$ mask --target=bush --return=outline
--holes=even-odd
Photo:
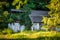
[[[5,29],[1,32],[4,34],[12,34],[13,32],[13,30],[9,29]]]
[[[49,2],[51,3],[46,6],[50,9],[50,10],[48,14],[49,14],[49,17],[43,17],[43,21],[44,25],[48,26],[49,29],[50,27],[50,30],[54,30],[55,32],[55,28],[58,26],[60,26],[60,8],[59,10],[60,6],[60,0],[52,0]]]
[[[45,0],[47,1],[41,0],[29,0],[28,3],[27,3],[29,8],[37,10],[48,10],[46,7],[46,6],[50,0]]]

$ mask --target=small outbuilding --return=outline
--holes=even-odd
[[[48,11],[36,10],[32,10],[30,15],[29,16],[31,20],[32,24],[31,30],[33,31],[35,29],[36,30],[40,30],[42,25],[43,25],[42,20],[43,15],[44,16],[48,16]]]
[[[31,29],[32,31],[35,30],[41,30],[42,24],[43,26],[42,19],[43,16],[48,16],[48,11],[35,10],[31,10],[31,13],[29,15],[30,18],[32,23]],[[10,13],[10,17],[12,14],[16,14],[17,19],[15,18],[14,22],[10,24],[9,22],[8,27],[12,29],[14,32],[23,31],[24,31],[25,27],[24,25],[20,25],[20,21],[21,19],[19,15],[25,11],[20,10],[12,9],[11,9]],[[17,14],[18,14],[18,15],[17,16]]]
[[[24,12],[21,10],[11,9],[10,12],[10,17],[13,16],[14,20],[12,23],[8,23],[8,27],[10,28],[15,32],[22,31],[20,32],[24,31],[25,27],[24,25],[20,25],[20,19],[21,21],[20,14]],[[15,16],[14,17],[14,15],[15,15]]]

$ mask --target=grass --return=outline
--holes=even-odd
[[[29,31],[26,30],[22,32],[15,33],[11,34],[13,33],[10,33],[12,31],[9,30],[10,32],[7,31],[8,33],[6,34],[0,34],[0,40],[5,40],[3,39],[8,40],[8,39],[21,40],[60,40],[60,32],[52,31],[44,32],[46,31],[33,31],[27,30]],[[6,33],[6,31],[5,29],[3,32],[4,33]]]
[[[59,36],[60,36],[60,35],[60,34],[55,31],[45,32],[39,31],[41,32],[35,32],[37,31],[33,32],[29,31],[30,32],[26,31],[24,32],[23,32],[11,34],[2,35],[1,33],[0,38],[1,39],[20,39],[24,38],[33,39],[37,39],[38,37],[38,39],[42,37],[42,38],[47,37],[55,37],[56,35]],[[59,35],[58,35],[58,34],[59,34]]]

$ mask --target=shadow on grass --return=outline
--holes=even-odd
[[[12,39],[0,39],[1,40],[60,40],[60,37],[41,37],[39,38],[24,38]]]

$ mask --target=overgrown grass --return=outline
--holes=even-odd
[[[26,32],[28,33],[23,32],[12,34],[0,35],[0,38],[14,38],[12,39],[17,38],[33,38],[44,37],[52,37],[56,36],[57,33],[54,31],[52,32],[36,32],[30,33]]]
[[[0,39],[1,40],[60,40],[60,37],[41,37],[39,38],[23,38],[11,39]]]
[[[9,29],[3,29],[5,30],[0,30],[0,35],[3,34],[3,35],[10,34],[14,33],[13,30]]]
[[[52,31],[45,32],[43,31],[33,31],[33,32],[28,30],[28,31],[21,32],[12,34],[10,33],[4,34],[0,34],[0,39],[14,39],[27,40],[49,40],[47,39],[51,40],[55,40],[60,39],[60,32]]]

